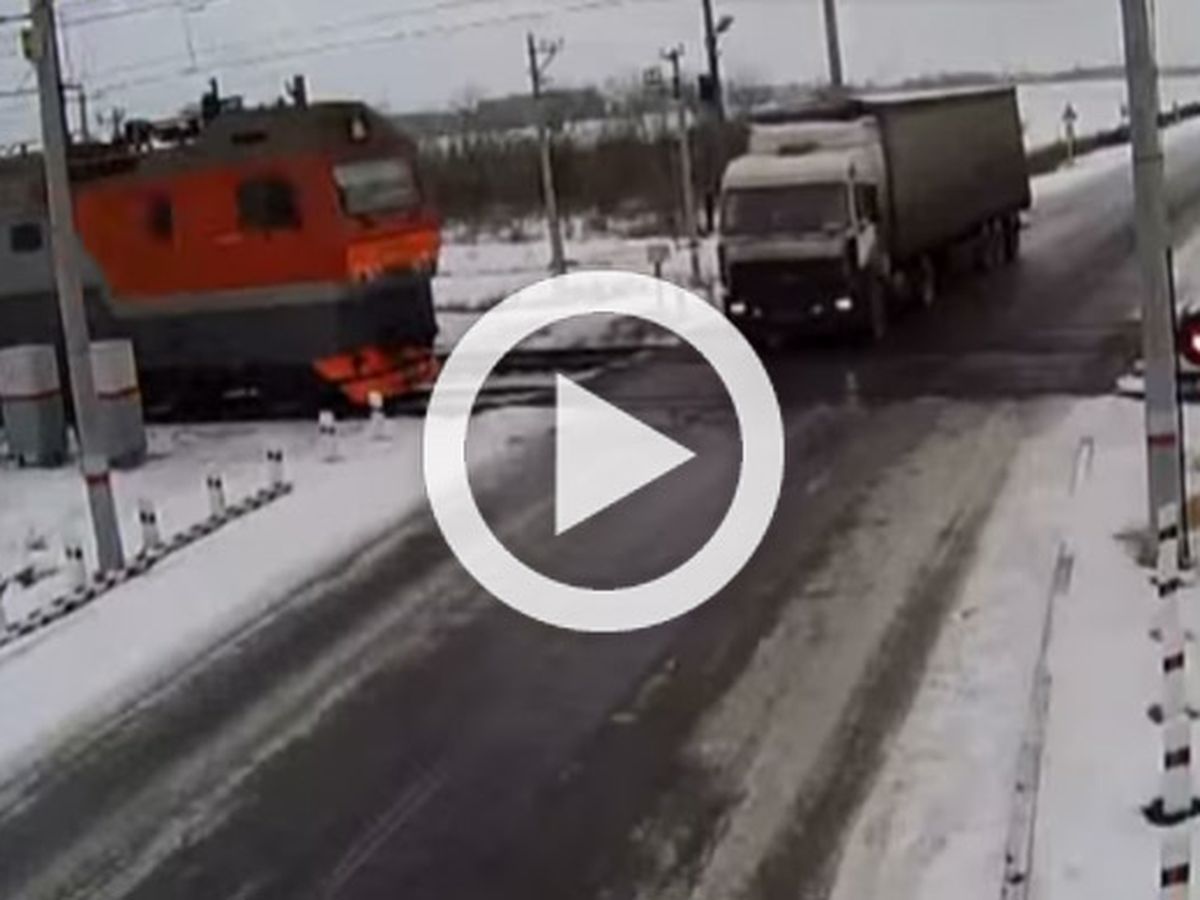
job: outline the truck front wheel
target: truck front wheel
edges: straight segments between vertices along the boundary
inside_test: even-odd
[[[1014,263],[1019,256],[1021,239],[1019,217],[1013,216],[1005,220],[1003,227],[1003,253],[1005,262],[1009,264]]]

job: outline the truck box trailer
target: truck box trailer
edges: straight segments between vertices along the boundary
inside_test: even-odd
[[[901,301],[932,304],[951,249],[965,243],[983,266],[1017,258],[1021,211],[1030,205],[1030,189],[1015,89],[996,89],[863,97],[763,116],[752,125],[748,153],[730,163],[723,178],[719,251],[726,310],[732,316],[763,327],[867,328],[878,338],[886,331],[891,309]]]

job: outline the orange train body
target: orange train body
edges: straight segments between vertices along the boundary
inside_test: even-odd
[[[440,248],[440,227],[419,182],[412,143],[375,112],[358,103],[332,103],[250,110],[228,110],[175,130],[173,146],[157,147],[156,131],[134,131],[124,143],[78,148],[72,159],[76,221],[87,259],[88,311],[94,335],[133,338],[144,375],[171,383],[193,372],[238,376],[304,367],[358,404],[373,390],[392,397],[428,382],[436,374],[432,346],[436,331],[430,287]],[[41,182],[36,165],[0,164],[0,344],[47,337],[29,333],[53,322],[52,292],[36,276],[49,277],[46,242],[32,231],[39,226]],[[6,269],[3,250],[27,257]],[[12,186],[23,174],[32,187],[24,193]]]

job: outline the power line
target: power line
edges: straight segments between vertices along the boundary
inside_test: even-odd
[[[378,12],[346,19],[318,23],[312,26],[277,29],[264,37],[229,42],[197,48],[200,54],[213,51],[220,52],[249,47],[260,47],[265,41],[275,44],[281,36],[309,36],[351,31],[392,21],[489,4],[495,0],[434,0],[423,5],[385,12]],[[178,59],[178,53],[152,59],[118,65],[104,70],[99,75],[112,75],[130,72],[137,72],[159,67],[170,68]],[[195,54],[191,54],[190,64],[195,65]]]
[[[436,24],[338,40],[333,40],[226,59],[200,59],[200,65],[211,70],[231,70],[373,46],[378,46],[402,41],[454,35],[499,26],[545,20],[558,15],[579,13],[620,6],[675,2],[679,0],[578,0],[552,9],[527,10],[449,24]],[[101,78],[95,82],[95,93],[107,93],[155,83],[166,79],[192,76],[197,72],[193,66],[170,68],[131,78],[106,82]],[[96,75],[113,74],[118,70],[109,70]],[[124,71],[141,71],[131,66]],[[466,0],[452,0],[465,5]],[[147,68],[161,68],[156,63]]]
[[[59,5],[60,11],[64,12],[75,9],[85,9],[89,11],[75,15],[63,15],[61,26],[72,27],[99,22],[117,20],[165,11],[180,11],[186,14],[203,11],[212,0],[200,0],[193,2],[194,8],[189,8],[189,4],[183,0],[151,0],[142,4],[121,6],[97,11],[94,4],[89,2],[63,3]]]

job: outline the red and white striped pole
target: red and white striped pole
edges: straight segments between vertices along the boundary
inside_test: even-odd
[[[1191,744],[1190,723],[1186,717],[1177,717],[1163,724],[1162,817],[1165,823],[1177,822],[1187,818],[1192,806]]]
[[[1180,822],[1190,816],[1193,808],[1191,752],[1191,725],[1186,683],[1186,639],[1181,620],[1178,595],[1183,584],[1178,565],[1180,532],[1178,504],[1170,503],[1160,507],[1158,517],[1156,584],[1161,606],[1160,610],[1163,684],[1161,693],[1162,741],[1161,817],[1164,824]],[[1167,853],[1167,843],[1176,840],[1171,833],[1164,838],[1164,860]],[[1190,864],[1189,845],[1184,842],[1184,863]],[[1180,849],[1175,845],[1172,854]]]
[[[1188,900],[1190,885],[1190,829],[1174,829],[1166,835],[1162,845],[1160,883],[1162,900]]]

